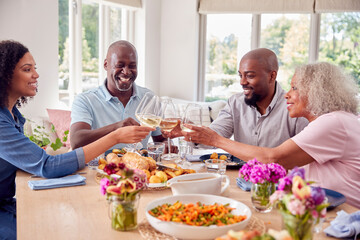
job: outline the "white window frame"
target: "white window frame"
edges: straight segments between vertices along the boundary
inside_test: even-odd
[[[200,29],[199,34],[200,34],[199,41],[199,66],[198,80],[197,101],[205,101],[205,90],[206,60],[206,44],[207,14],[200,14],[199,29]],[[320,31],[320,27],[321,15],[318,13],[311,13],[310,26],[309,52],[309,63],[317,62],[319,54]],[[251,49],[255,49],[260,47],[261,27],[261,14],[252,14],[252,19],[251,42]]]
[[[69,99],[69,106],[71,106],[76,95],[82,92],[82,0],[69,0],[69,78],[68,90],[59,90],[61,95],[68,95]],[[122,5],[102,0],[87,0],[99,4],[99,61],[98,63],[99,77],[98,81],[100,86],[106,75],[103,65],[104,60],[106,56],[107,49],[110,44],[110,23],[109,14],[111,6],[120,7],[122,8],[122,32],[121,39],[133,42],[134,40],[134,29],[135,13],[134,9],[126,8]]]

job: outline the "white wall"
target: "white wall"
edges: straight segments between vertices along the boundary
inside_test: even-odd
[[[197,0],[162,0],[161,11],[161,39],[160,62],[160,95],[167,95],[173,97],[189,100],[196,100],[196,92],[198,73],[198,45],[199,33],[198,29],[199,23],[199,16],[197,12]]]
[[[29,101],[27,105],[20,110],[26,117],[39,116],[47,116],[46,108],[56,107],[58,103],[58,0],[0,0],[0,40],[12,39],[20,42],[27,46],[32,54],[37,65],[37,69],[40,76],[38,80],[39,86],[37,95],[34,99]]]
[[[143,5],[141,10],[137,11],[136,20],[135,36],[136,40],[135,44],[137,48],[139,56],[139,76],[137,80],[138,83],[144,85],[159,95],[164,96],[168,96],[190,100],[196,100],[198,71],[198,43],[199,33],[198,28],[199,16],[197,12],[197,0],[143,0]]]
[[[140,85],[144,85],[152,90],[157,94],[190,100],[196,100],[196,92],[198,68],[198,23],[197,0],[143,0],[143,8],[137,11],[135,18],[135,43],[139,56],[139,75],[137,81]],[[39,91],[36,97],[27,104],[21,111],[26,117],[39,116],[47,116],[46,108],[58,108],[60,104],[58,100],[58,0],[0,0],[0,40],[13,39],[21,42],[28,47],[35,59],[39,74]]]
[[[160,37],[161,9],[161,0],[153,0],[149,1],[143,1],[142,8],[136,12],[135,19],[135,43],[139,56],[138,77],[136,81],[139,85],[145,86],[153,91],[157,94],[161,93],[160,92],[160,53],[161,41]]]

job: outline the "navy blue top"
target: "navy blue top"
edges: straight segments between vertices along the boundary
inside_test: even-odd
[[[41,148],[31,141],[23,133],[23,127],[25,122],[25,118],[21,114],[16,107],[13,107],[12,112],[16,120],[16,122],[7,108],[0,107],[0,199],[6,199],[13,198],[15,194],[15,183],[16,171],[19,169],[42,177],[49,178],[59,177],[70,174],[85,166],[85,161],[83,149],[79,148],[74,151],[59,155],[53,156],[49,155]]]

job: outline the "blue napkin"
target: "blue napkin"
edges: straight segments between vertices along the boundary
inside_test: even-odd
[[[345,238],[354,237],[355,240],[357,236],[360,232],[360,210],[351,214],[346,213],[346,212],[342,210],[337,212],[337,216],[334,220],[330,222],[330,226],[325,229],[324,230],[325,233],[334,237],[339,238]]]
[[[247,181],[242,178],[236,178],[236,182],[238,187],[245,191],[250,191],[251,189],[252,183],[249,181]]]
[[[78,175],[71,175],[59,178],[45,179],[44,180],[28,181],[28,183],[29,187],[33,190],[38,190],[55,188],[66,187],[84,185],[87,183],[85,182],[86,178],[77,174]]]

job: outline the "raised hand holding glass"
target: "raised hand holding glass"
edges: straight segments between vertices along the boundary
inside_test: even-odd
[[[197,126],[201,126],[202,124],[202,109],[201,105],[193,103],[189,103],[186,108],[181,120],[181,127],[182,131],[188,132],[192,132],[194,131],[190,129],[185,126],[184,124],[187,124]]]

